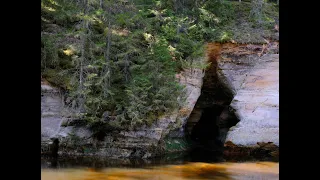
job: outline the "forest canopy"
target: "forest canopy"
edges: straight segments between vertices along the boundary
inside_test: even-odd
[[[183,97],[183,88],[175,78],[175,74],[179,73],[183,68],[192,67],[200,57],[204,57],[204,48],[205,42],[225,42],[229,41],[243,43],[261,43],[266,38],[273,38],[273,26],[278,23],[278,10],[277,1],[252,0],[243,2],[223,0],[41,0],[41,76],[54,85],[64,90],[67,97],[65,102],[68,107],[73,110],[75,116],[83,120],[88,126],[105,129],[133,129],[142,125],[150,125],[160,116],[182,106],[183,100],[178,101],[177,97]]]

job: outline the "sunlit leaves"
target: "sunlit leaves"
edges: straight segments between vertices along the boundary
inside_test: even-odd
[[[92,73],[87,76],[87,77],[89,80],[93,79],[93,78],[98,76],[98,74]]]

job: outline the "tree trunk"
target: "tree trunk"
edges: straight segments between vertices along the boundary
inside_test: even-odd
[[[85,98],[83,93],[84,85],[84,67],[83,69],[85,58],[86,53],[85,55],[86,50],[85,49],[87,41],[86,42],[87,37],[88,21],[86,20],[84,20],[82,21],[83,25],[83,29],[84,31],[81,37],[82,39],[82,46],[81,50],[80,67],[79,82],[79,86],[80,94],[78,99],[79,105],[79,112],[83,112],[84,110],[84,98]],[[84,0],[84,14],[87,14],[88,1],[86,0]]]
[[[106,52],[106,61],[109,61],[110,53],[111,39],[111,30],[112,32],[110,25],[111,27],[110,23],[110,19],[109,21],[108,26],[108,32],[106,40],[107,42],[106,43],[107,47]]]
[[[83,69],[85,58],[85,51],[86,39],[86,35],[87,34],[83,33],[82,38],[82,47],[81,51],[80,66],[79,82],[79,86],[80,94],[78,101],[79,101],[79,112],[82,112],[83,110],[84,100],[84,96],[83,92],[84,86],[83,87],[84,81],[84,67]],[[84,20],[83,25],[83,26],[85,30],[88,25],[86,20]]]
[[[125,74],[125,79],[127,83],[128,81],[129,71],[129,67],[128,54],[126,54],[125,57],[125,70],[124,68],[125,72],[124,71]]]

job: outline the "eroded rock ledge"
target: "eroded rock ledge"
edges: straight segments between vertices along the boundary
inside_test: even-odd
[[[274,156],[278,156],[279,152],[279,60],[278,47],[278,42],[271,42],[264,45],[242,45],[230,44],[216,45],[220,51],[218,60],[217,73],[221,82],[230,89],[234,95],[234,97],[230,104],[232,110],[239,120],[237,124],[229,129],[226,134],[225,145],[225,155],[261,154]],[[223,122],[223,113],[220,119]]]
[[[183,125],[185,124],[201,93],[201,89],[203,81],[204,72],[199,69],[194,69],[192,70],[186,70],[177,75],[177,77],[182,85],[185,85],[186,99],[182,106],[171,113],[161,117],[152,124],[151,127],[144,126],[134,131],[124,131],[108,133],[104,138],[99,140],[93,137],[91,132],[88,128],[76,126],[67,114],[68,110],[64,107],[63,98],[63,94],[58,94],[59,90],[43,82],[41,83],[42,93],[42,99],[41,104],[42,110],[47,114],[52,114],[52,116],[48,116],[43,113],[41,117],[42,143],[41,150],[42,154],[51,154],[53,141],[59,141],[59,155],[64,156],[82,155],[89,156],[100,156],[112,158],[129,158],[133,157],[138,158],[148,158],[156,156],[164,152],[165,150],[165,139],[170,132],[173,132],[173,136],[180,137],[184,135],[184,130]]]
[[[61,126],[63,122],[72,122],[67,114],[68,110],[63,105],[63,94],[57,89],[45,83],[41,83],[42,93],[42,115],[41,119],[42,127],[42,153],[50,152],[53,148],[53,141],[59,142],[59,155],[90,155],[114,158],[149,158],[161,154],[166,146],[166,137],[175,138],[182,138],[186,136],[185,128],[190,134],[193,125],[197,124],[202,115],[202,109],[209,107],[220,107],[216,122],[219,129],[218,138],[224,145],[224,155],[229,157],[236,156],[279,156],[279,150],[279,59],[277,42],[271,42],[264,45],[238,44],[227,43],[223,44],[215,43],[209,43],[205,60],[209,60],[212,64],[206,72],[205,78],[202,70],[197,69],[187,70],[177,75],[180,83],[186,86],[186,101],[182,107],[160,118],[150,127],[142,127],[134,131],[122,131],[108,135],[101,140],[94,139],[91,131],[84,127],[78,127],[71,123],[66,126]],[[172,146],[181,145],[180,140],[172,140]],[[202,84],[207,92],[201,92]],[[177,150],[183,151],[187,149],[181,148]],[[201,93],[205,95],[200,97]]]

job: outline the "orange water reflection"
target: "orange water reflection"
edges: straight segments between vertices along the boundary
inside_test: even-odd
[[[279,163],[271,162],[259,162],[251,163],[245,163],[189,163],[181,165],[174,165],[158,166],[147,168],[143,168],[139,169],[135,168],[106,168],[102,169],[82,168],[56,169],[41,169],[41,180],[139,180],[137,179],[145,180],[200,180],[211,179],[220,180],[243,179],[259,179],[272,180],[279,179]]]

